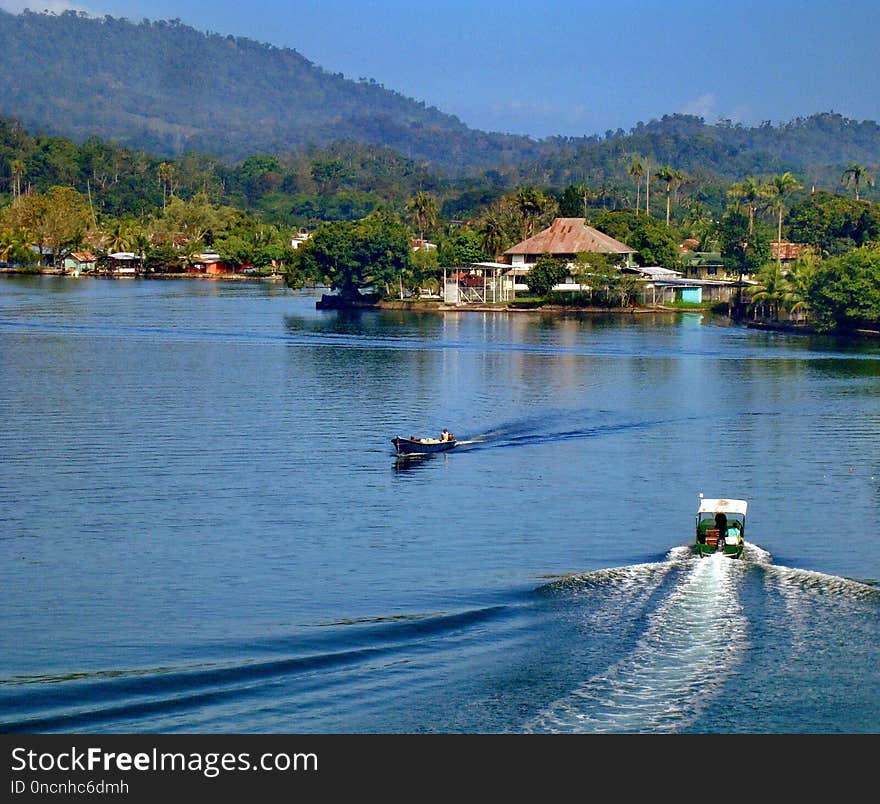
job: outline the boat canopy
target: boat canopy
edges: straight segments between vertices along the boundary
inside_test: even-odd
[[[738,514],[745,517],[747,510],[748,504],[746,500],[715,498],[701,498],[698,514],[707,513],[725,513]]]

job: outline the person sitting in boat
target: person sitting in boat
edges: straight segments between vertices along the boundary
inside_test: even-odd
[[[440,441],[445,442],[452,440],[452,436],[445,427],[441,433]]]
[[[734,520],[730,522],[725,534],[725,543],[732,546],[740,544],[742,540],[741,522]]]

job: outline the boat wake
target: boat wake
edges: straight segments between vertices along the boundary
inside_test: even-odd
[[[837,621],[857,622],[865,616],[865,602],[880,601],[880,588],[850,579],[817,572],[769,564],[765,569],[765,588],[768,594],[776,593],[781,600],[786,615],[779,620],[788,632],[788,640],[794,657],[809,656],[811,637],[821,625],[817,623],[817,616],[826,621],[833,614]]]
[[[497,605],[455,612],[414,614],[317,623],[312,635],[270,638],[242,643],[191,646],[205,658],[199,663],[184,662],[154,667],[108,669],[0,678],[0,733],[176,731],[178,721],[191,730],[229,732],[249,721],[251,730],[261,730],[259,707],[265,707],[277,717],[281,708],[303,728],[325,729],[332,719],[338,732],[351,729],[354,719],[339,699],[362,701],[362,718],[369,710],[377,718],[401,696],[400,673],[404,667],[412,675],[410,695],[429,685],[437,664],[459,662],[462,656],[477,655],[485,649],[482,629],[517,613],[514,608]],[[508,644],[516,645],[516,633],[508,638]]]
[[[506,448],[600,437],[630,430],[637,430],[661,426],[669,423],[669,419],[650,420],[626,417],[619,412],[590,409],[575,409],[546,413],[538,417],[527,418],[503,423],[472,436],[466,441],[459,440],[459,445],[481,445],[477,448]]]
[[[680,573],[667,597],[647,615],[647,628],[628,655],[602,673],[596,674],[570,693],[553,702],[526,725],[525,730],[533,732],[678,732],[694,722],[709,700],[715,696],[735,669],[747,645],[747,625],[737,591],[744,564],[718,555],[707,559],[685,558],[682,551],[674,551],[667,562],[660,566]],[[637,596],[644,601],[655,592],[659,583],[649,584]],[[652,573],[655,580],[661,579],[665,572]]]

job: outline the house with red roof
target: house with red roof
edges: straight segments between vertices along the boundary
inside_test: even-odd
[[[550,226],[537,234],[507,249],[504,253],[512,265],[525,265],[535,263],[540,255],[545,254],[555,257],[573,260],[583,253],[620,254],[622,265],[629,265],[636,250],[623,243],[588,225],[585,218],[556,218]]]
[[[637,250],[588,225],[585,218],[556,218],[550,226],[537,234],[511,247],[504,252],[504,259],[512,265],[509,273],[513,275],[516,283],[515,287],[519,289],[527,282],[526,278],[531,265],[535,263],[542,254],[575,262],[580,255],[592,253],[618,255],[620,267],[629,267]],[[556,290],[581,290],[580,284],[569,280],[555,287]]]

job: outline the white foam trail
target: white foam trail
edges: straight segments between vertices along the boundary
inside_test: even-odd
[[[649,563],[597,570],[585,573],[568,575],[550,584],[552,588],[570,590],[601,588],[602,592],[601,603],[585,608],[580,625],[586,632],[607,628],[610,621],[614,620],[614,627],[625,627],[618,620],[622,616],[631,621],[641,616],[656,590],[663,582],[670,571],[676,566],[668,561],[661,563]]]
[[[772,562],[772,557],[770,553],[762,548],[750,542],[745,542],[743,554],[742,558],[746,561],[753,564],[768,565]]]
[[[666,599],[649,617],[649,626],[630,655],[601,675],[595,676],[568,695],[552,704],[525,727],[529,731],[574,732],[678,732],[694,720],[734,670],[747,643],[747,622],[738,599],[738,581],[744,564],[720,555],[690,560],[680,581]]]
[[[791,635],[791,647],[796,654],[809,649],[809,636],[813,629],[817,604],[821,597],[821,606],[826,612],[833,605],[843,615],[850,613],[859,615],[863,599],[880,596],[880,589],[854,580],[812,571],[781,566],[767,565],[766,570],[765,588],[777,591],[782,599],[786,614],[783,620]]]
[[[880,595],[880,588],[855,580],[813,571],[793,568],[780,565],[771,565],[766,568],[768,579],[774,580],[779,590],[784,594],[796,591],[810,594],[840,597],[845,600],[857,600]]]

